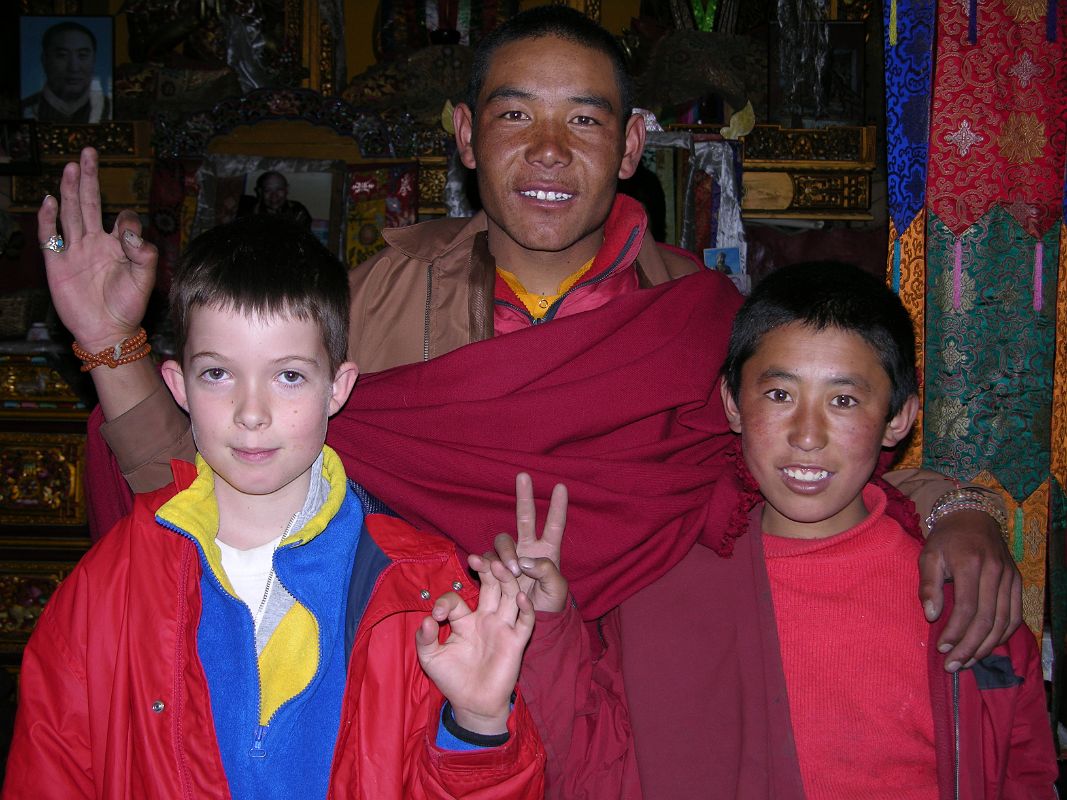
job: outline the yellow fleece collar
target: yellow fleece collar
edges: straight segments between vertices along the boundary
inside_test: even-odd
[[[237,596],[221,564],[221,552],[216,542],[219,525],[218,509],[214,488],[215,473],[198,453],[196,459],[197,476],[190,486],[173,497],[157,511],[157,517],[164,522],[188,534],[199,544],[211,569],[222,585],[232,596]],[[347,478],[339,456],[329,446],[324,446],[322,476],[328,481],[330,489],[326,500],[318,511],[306,524],[286,538],[285,546],[296,546],[307,543],[323,531],[339,510],[347,492]]]

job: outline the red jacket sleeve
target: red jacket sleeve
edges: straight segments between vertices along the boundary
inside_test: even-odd
[[[88,699],[84,661],[75,654],[76,648],[66,634],[66,625],[78,612],[76,576],[71,576],[60,588],[45,607],[23,656],[20,677],[19,701],[14,736],[8,758],[3,798],[33,798],[62,800],[72,798],[93,798],[96,793],[92,771]]]
[[[546,748],[546,797],[573,800],[585,798],[640,798],[639,781],[621,671],[618,611],[611,612],[590,627],[583,624],[576,608],[570,606],[559,614],[539,612],[532,639],[525,653],[519,683]]]
[[[414,797],[418,800],[449,800],[453,798],[525,800],[538,800],[544,796],[545,753],[527,706],[521,694],[517,694],[514,708],[508,721],[509,739],[503,746],[469,751],[451,751],[438,748],[433,742],[437,732],[443,698],[435,688],[430,693],[425,731],[426,745],[421,751],[417,767],[418,783]]]
[[[1025,677],[1020,687],[1012,725],[1010,746],[1003,784],[1003,800],[1052,800],[1057,797],[1054,785],[1058,775],[1058,767],[1054,748],[1038,651],[1031,631],[1024,624],[1010,639],[1008,645],[1013,663],[1024,665],[1021,674]]]

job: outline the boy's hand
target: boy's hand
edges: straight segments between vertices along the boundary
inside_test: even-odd
[[[951,615],[938,644],[939,651],[945,654],[945,670],[954,672],[988,655],[999,644],[1007,639],[1021,623],[1021,577],[1004,542],[996,522],[987,514],[976,511],[958,511],[939,520],[930,534],[920,557],[920,597],[928,620],[932,622],[942,614],[944,599],[942,588],[946,578],[954,581],[954,603]]]
[[[83,348],[94,353],[112,346],[135,333],[141,322],[155,281],[156,248],[141,239],[140,220],[131,210],[121,212],[111,233],[103,231],[97,152],[87,147],[81,154],[80,164],[70,162],[64,170],[60,186],[61,207],[52,196],[46,197],[38,213],[38,235],[42,245],[57,233],[57,213],[61,221],[64,249],[60,252],[43,249],[49,289],[53,303],[61,320]]]
[[[559,570],[561,543],[566,524],[568,497],[566,487],[560,483],[554,487],[542,536],[538,537],[536,529],[536,511],[531,477],[525,473],[519,473],[516,478],[516,517],[518,542],[506,534],[499,534],[494,541],[495,551],[471,557],[471,566],[481,573],[483,562],[500,561],[518,580],[519,588],[529,597],[535,611],[558,612],[564,610],[568,595],[568,583]]]
[[[473,612],[457,594],[450,592],[438,598],[429,616],[424,619],[416,635],[418,657],[423,669],[450,703],[457,723],[468,731],[488,735],[506,732],[512,696],[517,679],[524,649],[532,633],[534,622],[534,611],[529,599],[520,591],[516,578],[499,562],[480,559],[477,567],[472,559],[472,567],[478,571],[481,582],[478,608]],[[451,625],[451,632],[444,644],[438,641],[440,625],[446,621]]]

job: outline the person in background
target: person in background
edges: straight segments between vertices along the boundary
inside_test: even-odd
[[[302,203],[288,198],[289,184],[284,175],[276,171],[265,171],[257,178],[255,188],[255,199],[247,198],[248,202],[243,202],[238,210],[238,218],[256,214],[285,219],[304,227],[310,228],[312,220],[310,213]]]

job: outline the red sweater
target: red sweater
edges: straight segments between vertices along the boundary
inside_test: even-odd
[[[763,541],[775,612],[798,758],[805,791],[809,798],[880,798],[934,800],[938,797],[933,721],[926,665],[929,628],[917,598],[919,542],[905,535],[897,523],[884,515],[886,499],[882,490],[870,485],[864,489],[864,501],[871,514],[861,525],[825,539],[793,539],[764,534]]]

